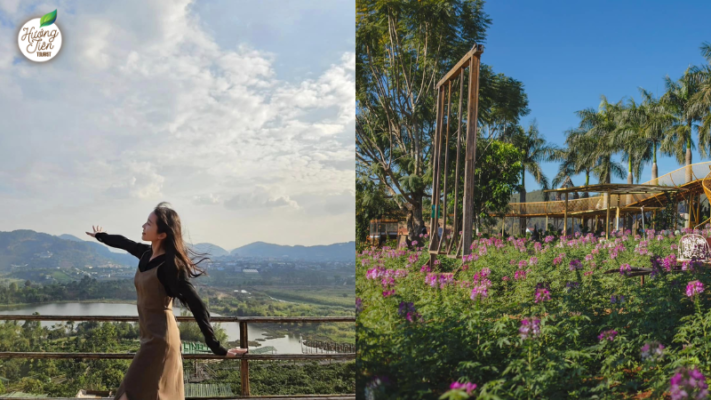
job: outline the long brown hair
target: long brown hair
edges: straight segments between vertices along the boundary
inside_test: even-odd
[[[210,257],[205,257],[210,253],[200,253],[186,246],[183,240],[181,221],[176,211],[170,207],[170,203],[166,202],[161,202],[155,207],[154,212],[157,218],[157,229],[158,233],[166,233],[167,237],[160,243],[166,254],[167,259],[173,261],[178,271],[178,277],[190,278],[209,274],[197,265]],[[204,257],[195,263],[194,260],[198,257]],[[179,298],[185,306],[184,302]]]

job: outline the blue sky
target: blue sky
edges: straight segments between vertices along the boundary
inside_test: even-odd
[[[706,63],[698,49],[704,41],[711,42],[711,26],[702,19],[711,14],[711,2],[693,1],[676,2],[648,1],[597,1],[593,2],[559,1],[534,2],[501,0],[487,2],[484,9],[493,21],[488,31],[482,62],[491,65],[495,70],[522,81],[529,99],[530,114],[522,119],[522,124],[527,127],[535,117],[541,132],[549,141],[562,146],[565,130],[577,126],[578,120],[574,112],[589,107],[597,109],[602,94],[612,102],[631,96],[640,101],[638,88],[643,87],[658,96],[664,92],[664,76],[677,79],[689,65],[700,65]],[[680,167],[674,158],[663,156],[658,159],[659,176]],[[557,172],[557,163],[545,163],[542,168],[550,181]],[[527,172],[526,185],[528,192],[540,188]],[[651,164],[642,171],[642,182],[651,179]],[[584,176],[572,177],[576,185],[584,185]],[[692,163],[702,161],[696,149],[693,153]],[[627,180],[615,178],[613,183]]]
[[[247,43],[262,51],[274,53],[277,57],[272,67],[281,79],[296,82],[302,79],[316,77],[329,68],[334,59],[338,59],[344,52],[353,52],[355,47],[355,8],[353,0],[262,0],[258,1],[211,0],[192,3],[193,10],[203,19],[203,29],[211,34],[221,47],[227,49],[233,48],[239,43]]]

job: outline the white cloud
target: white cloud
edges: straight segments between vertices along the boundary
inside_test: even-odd
[[[0,137],[0,207],[26,198],[26,210],[19,210],[4,229],[29,228],[27,220],[19,217],[33,214],[43,203],[68,208],[80,196],[86,204],[75,212],[128,207],[126,202],[140,202],[147,211],[164,198],[181,205],[180,213],[200,215],[217,225],[273,218],[298,231],[318,226],[319,233],[308,238],[317,243],[352,240],[354,208],[332,207],[326,209],[333,217],[328,227],[307,217],[310,212],[294,199],[338,195],[338,204],[346,204],[354,188],[355,167],[347,168],[354,155],[355,71],[354,52],[343,54],[320,76],[295,84],[281,81],[272,68],[279,54],[262,52],[243,44],[230,49],[220,48],[212,37],[204,32],[188,1],[92,2],[65,13],[63,5],[48,3],[36,9],[59,8],[58,23],[65,38],[61,54],[45,65],[13,61],[19,54],[15,42],[0,41],[0,118],[7,123]],[[221,242],[229,248],[254,240],[293,243],[293,232],[272,230],[244,232],[229,244],[216,227],[212,232],[201,232],[202,241]],[[30,4],[5,2],[0,9],[16,26],[25,20]],[[0,37],[14,37],[16,28],[1,25]],[[69,233],[58,221],[55,233]],[[66,221],[81,218],[81,214],[66,215]],[[115,219],[117,225],[128,223],[125,216]],[[140,223],[146,215],[136,217]]]

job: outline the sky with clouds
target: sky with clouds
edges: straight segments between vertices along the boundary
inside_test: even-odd
[[[55,235],[67,233],[92,241],[85,233],[94,224],[138,242],[142,225],[157,203],[168,200],[181,216],[188,243],[210,242],[229,250],[256,241],[290,245],[314,245],[354,241],[355,189],[354,185],[355,43],[353,0],[171,1],[0,1],[0,143],[0,231],[30,229]],[[16,40],[21,25],[56,9],[63,40],[61,52],[48,63],[32,63],[21,55]]]

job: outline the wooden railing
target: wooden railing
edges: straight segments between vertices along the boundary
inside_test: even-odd
[[[292,360],[350,360],[355,359],[355,353],[311,354],[246,354],[231,357],[210,354],[183,354],[182,359],[239,359],[241,363],[240,371],[241,385],[241,397],[187,397],[186,400],[215,400],[219,399],[224,400],[244,398],[271,399],[293,398],[298,399],[327,399],[338,400],[355,398],[355,394],[341,395],[300,395],[278,396],[251,396],[249,385],[249,360],[258,360],[287,361]],[[233,317],[221,316],[210,318],[211,323],[224,322],[235,322],[240,324],[240,348],[248,348],[248,324],[271,323],[318,323],[355,322],[355,317],[346,316],[342,317]],[[136,353],[93,353],[39,352],[0,352],[0,358],[59,359],[133,359]],[[0,320],[43,321],[103,321],[126,322],[139,322],[139,316],[109,316],[45,315],[0,315]],[[194,316],[176,316],[177,322],[194,322]],[[45,400],[61,400],[70,399],[65,397],[59,398],[46,397]],[[0,393],[0,400],[13,400],[9,397],[4,397]]]

